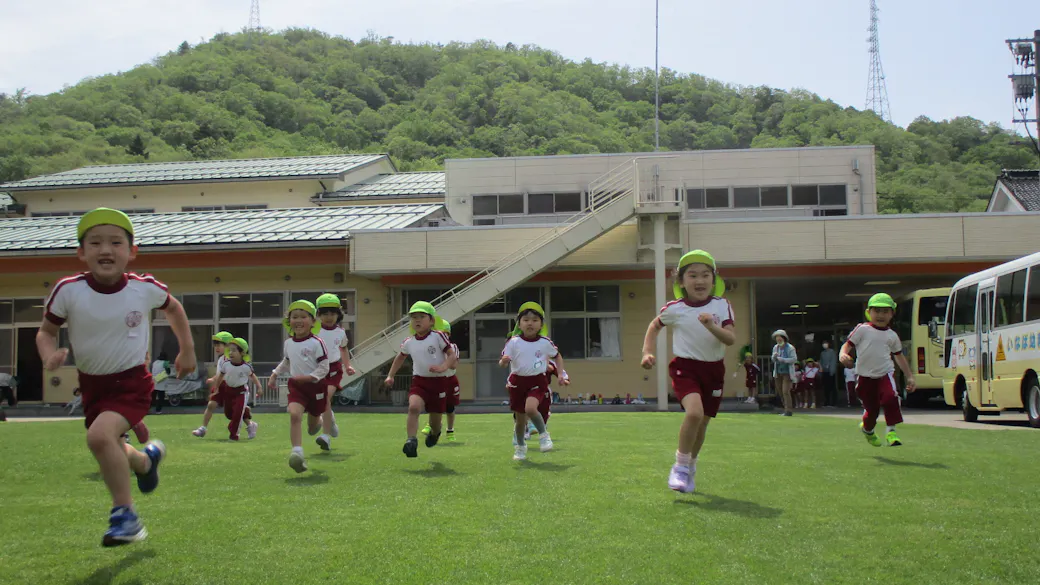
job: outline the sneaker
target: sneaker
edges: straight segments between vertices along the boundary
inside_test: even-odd
[[[191,432],[192,435],[200,438],[205,437],[207,431],[206,427],[199,427],[199,428]]]
[[[134,433],[139,443],[145,444],[149,441],[150,433],[148,428],[145,423],[142,421],[134,425],[131,429]]]
[[[331,438],[327,434],[323,434],[318,436],[316,440],[316,444],[324,451],[329,451],[331,447]]]
[[[428,448],[436,445],[439,441],[441,433],[435,434],[437,435],[431,434],[427,435],[426,440],[425,438],[425,443]]]
[[[155,490],[159,483],[159,465],[164,457],[166,452],[164,443],[159,440],[149,441],[142,452],[151,460],[151,465],[148,471],[143,474],[136,474],[137,478],[138,486],[141,492],[146,494]]]
[[[103,536],[102,546],[111,547],[123,545],[143,540],[147,537],[147,532],[139,520],[138,515],[129,507],[121,506],[111,509],[109,522],[110,526]]]
[[[689,468],[676,465],[673,465],[669,474],[668,485],[670,489],[684,493],[690,493],[694,491],[695,487],[694,479]]]
[[[866,433],[863,429],[864,425],[861,421],[860,428],[862,433],[866,439],[869,444],[876,447],[880,447],[882,444],[880,437],[879,438],[875,432]]]
[[[901,441],[894,431],[891,431],[886,434],[886,439],[889,446],[898,446],[902,445]]]
[[[428,435],[432,432],[432,428],[428,423],[420,432],[424,435]]]
[[[455,434],[453,430],[449,430],[445,432],[447,433],[446,440],[450,442],[455,442],[456,438]]]
[[[519,445],[515,447],[513,458],[514,461],[519,461],[526,460],[527,446],[525,445],[521,446]]]
[[[524,437],[525,439],[525,441],[530,439],[531,434],[529,431],[525,431]]]
[[[779,416],[788,417],[793,416],[793,413],[791,412],[784,412],[779,414]]]
[[[329,434],[333,438],[338,438],[340,433],[340,431],[338,426],[339,425],[334,423],[331,430]]]
[[[259,424],[255,421],[251,421],[247,427],[247,435],[249,439],[255,439],[256,437],[257,431]]]
[[[289,466],[297,473],[301,473],[307,470],[307,466],[304,455],[301,453],[296,451],[292,451],[289,457],[288,462]]]
[[[409,438],[404,445],[403,452],[407,457],[412,458],[417,457],[417,447],[418,443],[416,438]]]
[[[547,433],[539,438],[540,450],[542,452],[550,452],[553,448],[553,443],[548,433]]]
[[[533,424],[533,423],[529,421],[528,423],[527,432],[527,436],[540,434],[539,433],[537,429]]]

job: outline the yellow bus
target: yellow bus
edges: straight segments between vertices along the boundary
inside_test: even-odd
[[[903,397],[912,402],[923,403],[934,397],[942,396],[945,367],[943,356],[943,341],[945,334],[946,309],[951,288],[932,288],[914,291],[900,298],[897,302],[897,308],[893,324],[893,328],[903,342],[903,353],[915,375],[917,391]]]
[[[946,320],[945,351],[947,358],[947,372],[944,382],[944,398],[947,404],[961,406],[965,421],[977,421],[979,414],[998,414],[1004,410],[1026,410],[1031,426],[1040,428],[1040,385],[1037,380],[1040,366],[1040,252],[966,277],[955,284],[950,295]]]

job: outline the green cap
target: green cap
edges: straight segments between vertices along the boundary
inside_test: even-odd
[[[223,343],[223,344],[227,344],[234,340],[234,335],[226,331],[221,331],[212,336],[212,341]]]
[[[442,331],[450,330],[450,325],[438,316],[434,307],[431,303],[424,301],[419,301],[414,303],[408,311],[409,315],[416,313],[424,313],[429,315],[434,318],[434,323],[433,330]],[[409,323],[409,330],[412,334],[416,333]]]
[[[341,309],[342,305],[340,299],[334,294],[330,293],[326,293],[319,296],[316,301],[316,305],[317,309],[330,308]]]
[[[521,314],[528,310],[534,310],[542,318],[542,326],[539,332],[540,337],[548,337],[548,328],[546,323],[545,312],[543,308],[536,302],[531,301],[523,304],[520,307],[517,314],[517,322],[513,330],[512,335],[513,336],[521,335],[520,325],[519,322]]]
[[[308,313],[315,321],[315,323],[311,330],[312,334],[316,334],[320,331],[321,325],[316,319],[316,310],[314,304],[306,300],[296,300],[290,304],[282,323],[287,332],[292,333],[289,317],[294,310],[302,310]]]
[[[868,320],[870,319],[869,310],[871,308],[891,308],[894,312],[896,309],[896,303],[890,295],[886,293],[877,293],[871,296],[867,304],[867,310],[865,313]]]
[[[228,342],[228,345],[237,345],[242,352],[244,362],[250,362],[251,360],[248,343],[243,338],[234,338]],[[230,353],[229,348],[225,348],[225,357],[230,358]]]
[[[123,212],[109,208],[101,207],[93,210],[83,215],[78,223],[77,230],[77,240],[82,241],[87,231],[94,227],[101,225],[113,225],[123,229],[132,236],[134,233],[133,225],[129,217]]]
[[[697,263],[704,264],[710,267],[715,274],[715,280],[713,289],[711,295],[717,297],[722,297],[725,291],[725,282],[718,274],[717,268],[715,260],[711,254],[703,250],[698,249],[688,252],[682,256],[676,268],[676,275],[686,266]],[[673,293],[676,299],[680,299],[684,298],[684,292],[680,283],[676,282],[673,286]]]

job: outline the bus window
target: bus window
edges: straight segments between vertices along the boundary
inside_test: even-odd
[[[913,300],[909,300],[898,303],[892,323],[892,328],[900,338],[902,340],[910,340],[912,333],[911,326],[912,318]]]
[[[918,325],[926,325],[935,319],[941,324],[945,323],[946,311],[948,300],[947,296],[938,296],[936,297],[922,297],[919,302]]]
[[[1030,268],[1027,308],[1027,317],[1027,321],[1040,320],[1040,264]]]
[[[952,309],[953,323],[947,327],[951,331],[950,335],[965,335],[975,333],[976,328],[975,324],[978,287],[976,284],[971,286],[957,291],[954,297],[954,306]]]
[[[1000,327],[1017,324],[1023,322],[1024,304],[1025,298],[1026,268],[1007,275],[1001,276],[998,280],[996,290],[996,311],[994,327]]]

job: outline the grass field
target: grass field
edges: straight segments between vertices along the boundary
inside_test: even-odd
[[[138,510],[151,535],[145,542],[110,550],[99,547],[110,501],[85,444],[81,421],[0,424],[0,583],[20,584],[400,583],[446,584],[899,583],[1036,583],[1040,570],[1035,518],[1040,517],[1040,433],[977,431],[919,426],[902,427],[903,448],[870,448],[852,420],[726,413],[713,423],[699,465],[697,494],[676,494],[665,487],[680,416],[674,413],[557,414],[550,425],[558,449],[545,455],[533,449],[526,464],[511,461],[509,415],[460,415],[458,442],[421,450],[418,460],[403,457],[404,415],[339,415],[343,433],[330,455],[305,442],[310,471],[298,476],[288,468],[288,416],[261,415],[260,436],[253,442],[230,443],[219,421],[205,440],[189,436],[199,416],[148,417],[149,426],[169,447],[159,490],[147,497],[136,494]]]

